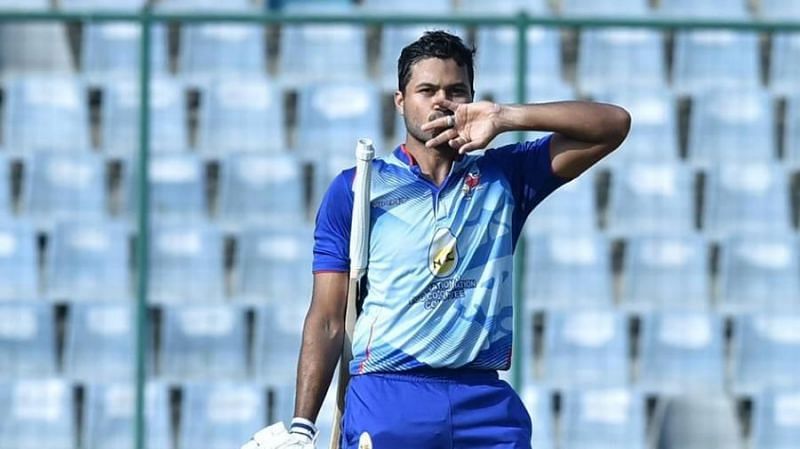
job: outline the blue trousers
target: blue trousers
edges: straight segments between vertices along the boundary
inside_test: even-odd
[[[367,431],[375,449],[531,449],[531,419],[519,397],[509,384],[499,379],[495,371],[461,370],[430,370],[403,373],[372,373],[353,376],[349,383],[345,401],[345,411],[342,423],[342,449],[358,449],[360,435]]]

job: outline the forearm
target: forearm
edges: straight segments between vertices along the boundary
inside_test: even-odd
[[[576,101],[559,102],[519,105],[501,105],[498,117],[498,127],[501,132],[514,131],[545,131],[558,133],[572,140],[590,143],[602,143],[619,144],[625,138],[630,122],[630,115],[623,109],[613,105],[599,103]]]
[[[296,390],[295,411],[294,416],[316,421],[317,416],[328,389],[342,349],[344,334],[344,320],[315,315],[312,311],[307,317],[304,325],[302,346],[298,364]]]

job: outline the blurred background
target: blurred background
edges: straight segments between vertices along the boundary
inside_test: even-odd
[[[503,102],[587,99],[617,103],[631,111],[634,127],[620,150],[546,200],[529,218],[518,254],[517,345],[513,370],[505,375],[520,392],[534,420],[533,448],[800,449],[800,171],[800,0],[269,0],[162,0],[147,6],[144,0],[0,0],[0,449],[122,449],[135,447],[137,337],[143,337],[145,446],[151,449],[235,449],[266,423],[291,419],[296,362],[303,320],[310,299],[313,216],[329,181],[352,164],[356,138],[369,135],[384,155],[404,140],[404,127],[392,104],[399,50],[427,29],[449,29],[477,47],[476,98]],[[334,22],[274,21],[274,13],[353,18]],[[325,448],[333,410],[328,399],[318,420]],[[444,25],[391,23],[408,15],[446,20]],[[533,20],[481,23],[486,18],[515,18],[521,11]],[[185,15],[199,12],[228,15],[195,20]],[[153,8],[150,22],[137,13],[145,6]],[[144,139],[139,117],[145,117],[150,139]],[[520,136],[503,135],[494,144],[510,143]],[[145,68],[139,63],[143,48],[150,54]],[[697,21],[726,23],[698,28]],[[147,312],[137,320],[137,304]]]

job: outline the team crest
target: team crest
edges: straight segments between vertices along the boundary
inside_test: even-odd
[[[373,449],[373,446],[372,441],[370,436],[368,432],[364,432],[360,435],[359,440],[358,449]]]
[[[479,170],[475,169],[465,175],[462,190],[466,199],[471,198],[473,192],[477,187],[479,185],[481,176]]]
[[[440,228],[435,233],[429,249],[429,270],[437,278],[447,277],[455,271],[459,258],[456,238],[452,233],[449,228]]]

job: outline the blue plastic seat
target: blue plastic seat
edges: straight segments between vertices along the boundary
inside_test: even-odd
[[[800,33],[774,33],[772,37],[771,50],[771,64],[769,74],[769,87],[771,91],[783,95],[791,95],[800,92],[800,53]],[[800,17],[800,6],[797,13]]]
[[[705,394],[711,391],[722,392],[724,385],[725,365],[724,336],[721,317],[701,312],[675,311],[663,311],[649,314],[643,317],[641,354],[638,379],[639,385],[643,390],[663,394]]]
[[[516,65],[517,45],[518,38],[516,29],[512,27],[479,27],[476,31],[476,45],[478,50],[475,62],[475,81],[482,91],[494,94],[502,90],[501,86],[515,86],[517,71]],[[532,27],[527,30],[527,59],[526,82],[530,84],[549,85],[559,85],[563,81],[561,60],[560,39],[557,29]]]
[[[228,305],[193,305],[169,306],[163,309],[162,335],[159,354],[159,373],[162,378],[172,380],[242,380],[247,376],[248,370],[246,344],[247,340],[246,331],[245,314],[243,310],[237,307]]]
[[[69,11],[98,11],[121,12],[134,12],[144,7],[148,0],[60,0],[59,5],[61,9]]]
[[[783,168],[774,164],[753,162],[749,163],[728,164],[716,166],[708,172],[705,184],[705,204],[703,208],[703,228],[711,236],[722,237],[735,233],[784,233],[790,231],[791,226],[790,213],[791,206],[787,176]]]
[[[140,71],[140,53],[141,27],[134,23],[89,23],[84,27],[82,37],[82,71],[93,77],[112,77],[137,79]],[[168,47],[166,27],[156,25],[151,32],[151,73],[158,75],[166,74],[169,70],[168,61]],[[75,4],[71,7],[92,9],[96,6],[88,5],[84,6]],[[102,8],[115,8],[115,2],[107,2]],[[84,1],[74,3],[94,3]],[[140,0],[134,0],[140,3],[145,3]],[[133,5],[129,5],[130,9],[134,9]]]
[[[4,145],[7,150],[13,152],[26,152],[36,150],[59,151],[86,151],[89,147],[89,121],[87,96],[82,82],[71,76],[46,74],[13,77],[4,83],[6,88],[4,126]]]
[[[706,90],[720,88],[733,89],[754,88],[760,86],[759,36],[755,32],[723,30],[686,30],[677,32],[675,39],[673,73],[673,87],[680,94],[698,94]],[[703,2],[692,2],[698,4]]]
[[[559,188],[539,204],[527,219],[525,230],[526,234],[548,233],[566,231],[586,234],[597,229],[598,208],[596,198],[596,185],[593,173],[585,173]]]
[[[663,15],[674,17],[688,18],[729,19],[748,19],[747,0],[706,0],[702,1],[684,0],[661,0],[658,12]]]
[[[543,362],[544,380],[547,384],[561,388],[567,388],[593,386],[620,386],[629,383],[628,343],[627,322],[624,315],[608,310],[583,310],[566,312],[552,312],[547,315],[546,322]]]
[[[302,340],[303,325],[308,308],[310,297],[298,294],[292,297],[281,298],[280,302],[273,302],[257,309],[254,351],[255,355],[255,372],[256,378],[272,386],[293,386],[297,371],[297,366]],[[311,272],[306,271],[309,277]]]
[[[10,163],[6,155],[2,154],[0,157],[0,220],[9,219],[12,213],[13,199],[11,189],[11,168]]]
[[[719,305],[722,310],[729,312],[742,312],[800,310],[800,277],[796,276],[800,268],[800,257],[798,253],[798,239],[790,235],[767,235],[758,236],[746,236],[732,237],[723,241],[720,248],[719,285]]]
[[[733,390],[743,394],[750,394],[767,389],[796,388],[800,387],[800,382],[797,375],[800,363],[800,316],[796,313],[786,314],[766,313],[739,316],[735,323],[732,347],[733,373]]]
[[[489,13],[494,14],[514,14],[523,11],[531,15],[546,15],[551,13],[547,0],[499,0],[492,2],[487,2],[483,0],[460,0],[458,3],[458,12],[472,15],[476,15]]]
[[[83,449],[103,449],[107,448],[134,449],[135,407],[135,389],[133,384],[115,381],[111,383],[91,383],[86,388],[83,406],[84,420],[82,427],[84,438]],[[148,449],[171,449],[169,391],[165,384],[154,381],[148,381],[145,390],[145,419],[146,429],[145,444]]]
[[[688,233],[694,230],[694,177],[691,170],[679,163],[637,163],[633,162],[614,168],[609,197],[608,230],[614,235],[637,235],[668,232],[681,233]]]
[[[150,211],[152,219],[157,222],[191,222],[202,221],[207,215],[205,183],[205,174],[203,162],[194,154],[161,154],[151,158],[149,162]],[[138,175],[135,168],[128,166],[125,176],[132,178],[127,181],[128,189],[130,214],[134,217],[137,198]]]
[[[266,78],[260,77],[248,77],[250,78],[222,79],[213,82],[208,90],[203,93],[202,107],[199,121],[198,146],[203,152],[213,155],[235,152],[284,152],[288,146],[284,128],[284,114],[283,95],[280,89]]]
[[[336,176],[344,170],[355,166],[355,161],[353,157],[345,154],[341,154],[336,156],[325,159],[318,157],[313,166],[313,172],[310,210],[315,213],[318,209],[321,202],[331,183]]]
[[[22,22],[16,23],[8,22],[0,25],[0,73],[10,74],[15,73],[69,74],[74,73],[74,67],[69,46],[68,31],[65,23],[48,22]],[[24,5],[26,10],[29,3],[33,9],[41,5],[41,0],[23,1],[16,0],[17,6]]]
[[[12,11],[17,9],[25,11],[44,10],[50,9],[50,2],[47,0],[30,0],[23,2],[18,1],[20,0],[0,0],[0,9],[5,10],[10,10]]]
[[[0,225],[0,276],[3,280],[0,284],[0,300],[20,300],[35,299],[39,297],[39,286],[40,278],[39,274],[38,249],[37,237],[34,228],[28,222],[2,221]]]
[[[734,401],[725,395],[713,394],[691,395],[692,394],[666,398],[659,404],[654,425],[653,440],[655,449],[744,449],[741,426],[738,420]]]
[[[610,89],[625,90],[637,87],[646,87],[662,90],[666,83],[666,71],[664,53],[663,37],[660,31],[636,29],[612,28],[610,29],[588,29],[583,31],[580,36],[577,73],[577,84],[584,93],[599,93]],[[617,2],[610,2],[606,4],[617,4]]]
[[[786,113],[784,134],[783,138],[785,159],[788,164],[793,167],[800,167],[800,93],[791,96],[787,100]]]
[[[400,2],[393,0],[363,0],[361,7],[364,12],[372,13],[391,14],[423,14],[427,15],[432,14],[446,15],[453,12],[453,8],[451,0],[407,0]]]
[[[180,72],[188,77],[201,83],[211,78],[243,75],[262,76],[266,74],[266,35],[262,26],[252,24],[208,23],[204,24],[183,25],[181,32]],[[225,2],[226,6],[230,5],[234,2]]]
[[[48,377],[56,374],[56,343],[55,314],[52,306],[46,302],[30,301],[12,301],[0,303],[0,365],[0,379],[39,379]]]
[[[645,401],[641,394],[624,388],[570,390],[563,395],[562,404],[562,418],[560,422],[561,449],[646,449],[646,420]]]
[[[800,18],[800,4],[793,0],[759,0],[760,11],[760,15],[765,18],[770,19],[786,20],[788,18]]]
[[[314,160],[325,160],[336,154],[352,159],[356,143],[359,138],[366,137],[373,139],[377,152],[382,148],[382,132],[381,102],[378,88],[375,84],[355,83],[329,83],[303,87],[298,94],[298,117],[297,121],[298,131],[296,147],[300,154],[307,155]]]
[[[238,249],[236,263],[237,281],[234,296],[237,300],[249,303],[277,305],[291,303],[304,302],[311,297],[312,279],[311,265],[313,240],[313,232],[310,226],[299,226],[294,223],[289,226],[287,221],[282,227],[256,227],[246,228],[237,239]]]
[[[767,91],[759,89],[723,89],[708,91],[696,97],[693,106],[689,131],[688,151],[690,160],[697,165],[706,166],[729,162],[740,163],[758,161],[771,161],[776,159],[775,125],[773,100]]]
[[[532,385],[525,385],[520,393],[520,397],[528,412],[532,420],[532,447],[539,449],[551,449],[555,448],[555,443],[554,414],[549,390]]]
[[[155,4],[157,9],[168,12],[184,12],[188,11],[192,12],[196,11],[215,12],[230,12],[234,13],[249,12],[254,12],[258,11],[254,2],[250,0],[229,0],[222,2],[211,0],[162,0]]]
[[[710,307],[711,287],[708,270],[709,250],[704,238],[694,234],[669,234],[657,236],[632,236],[627,242],[625,253],[620,297],[623,308],[637,312],[648,312],[658,310],[706,310]]]
[[[91,153],[76,154],[58,153],[37,153],[31,157],[30,162],[26,167],[23,183],[22,210],[44,228],[50,226],[59,221],[70,220],[96,220],[106,218],[108,214],[106,206],[107,197],[105,187],[106,183],[105,162],[99,155]]]
[[[612,302],[610,251],[608,241],[603,236],[591,234],[529,235],[527,239],[524,274],[524,297],[529,306],[553,308],[588,307],[592,308],[610,306]],[[578,278],[582,282],[574,282]]]
[[[58,449],[74,449],[77,433],[75,426],[75,414],[72,399],[72,389],[68,383],[59,378],[49,378],[40,380],[22,379],[0,382],[0,449],[33,449],[37,448]]]
[[[120,79],[109,82],[103,87],[103,100],[101,110],[102,126],[101,124],[102,145],[105,150],[111,153],[126,154],[136,154],[139,150],[140,137],[139,112],[140,98],[138,81],[132,78],[126,80]],[[151,97],[150,106],[150,150],[154,153],[183,151],[188,148],[188,135],[183,83],[174,79],[155,76],[151,81],[150,86]]]
[[[64,373],[67,378],[87,382],[134,382],[136,363],[132,355],[136,353],[136,321],[135,310],[131,303],[118,304],[95,303],[73,303],[70,308],[64,347]],[[149,373],[153,372],[152,352],[148,351],[148,363]]]
[[[466,30],[462,27],[456,27],[448,25],[429,25],[387,25],[382,28],[381,35],[380,57],[379,62],[381,86],[385,89],[390,91],[394,91],[398,89],[398,60],[401,54],[402,49],[416,40],[423,35],[426,31],[439,30],[445,30],[464,39],[466,35]]]
[[[93,299],[130,299],[131,289],[129,268],[130,250],[127,227],[123,223],[107,222],[64,222],[56,225],[47,248],[46,281],[46,294],[49,298],[74,300]]]
[[[752,416],[752,449],[792,449],[800,439],[800,420],[796,417],[800,416],[800,388],[787,389],[769,390],[761,393],[754,398],[754,412]]]
[[[239,446],[252,437],[253,433],[267,425],[267,392],[257,386],[249,384],[220,382],[211,384],[191,383],[183,386],[183,399],[181,406],[182,424],[178,434],[178,447],[183,448],[200,447],[210,449],[228,449]]]
[[[608,93],[598,95],[598,101],[619,105],[628,110],[635,119],[632,124],[628,135],[620,147],[604,160],[612,166],[634,161],[643,162],[671,163],[677,161],[679,156],[678,142],[677,103],[675,95],[667,89],[640,87],[614,89]]]
[[[586,0],[562,0],[560,10],[563,15],[572,15],[588,17],[607,16],[615,17],[626,16],[642,17],[649,15],[649,2],[646,0],[614,0],[610,1]]]
[[[198,224],[188,225],[173,224],[156,226],[151,233],[149,295],[150,302],[173,303],[177,302],[204,303],[221,301],[224,296],[224,282],[223,239],[219,230],[206,224]]]

